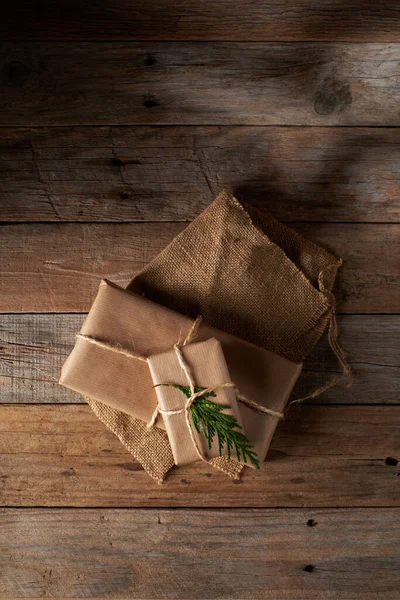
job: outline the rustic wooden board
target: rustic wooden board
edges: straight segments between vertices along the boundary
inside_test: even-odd
[[[2,314],[0,318],[0,359],[1,403],[82,403],[81,396],[57,384],[62,365],[74,345],[75,334],[79,331],[85,315],[77,314]],[[318,402],[399,404],[400,370],[400,317],[379,315],[344,315],[339,318],[342,346],[346,350],[354,375],[354,384],[350,389],[340,386],[331,389],[318,398]],[[324,338],[307,360],[303,368],[303,372],[295,391],[294,397],[301,397],[314,390],[340,371],[337,362]]]
[[[175,469],[162,486],[154,482],[115,437],[97,418],[86,405],[1,405],[0,410],[1,504],[8,506],[70,506],[93,507],[176,506],[191,507],[228,506],[285,507],[324,506],[400,506],[400,479],[399,475],[400,443],[398,433],[400,422],[400,406],[312,406],[293,409],[284,423],[280,424],[274,437],[267,461],[259,472],[247,468],[240,483],[234,482],[225,475],[201,463]]]
[[[267,598],[277,600],[398,600],[400,585],[399,520],[400,494],[399,315],[399,296],[399,109],[400,9],[396,1],[353,0],[346,5],[328,0],[289,0],[284,3],[223,0],[208,4],[201,0],[97,3],[42,3],[40,11],[24,0],[6,7],[0,23],[0,36],[11,41],[0,46],[0,220],[4,224],[0,238],[0,313],[0,354],[0,540],[0,597],[238,598]],[[356,376],[353,389],[336,388],[309,406],[293,409],[274,437],[267,462],[259,473],[248,469],[239,485],[203,463],[174,471],[164,486],[157,486],[81,400],[56,384],[59,371],[103,275],[123,285],[185,226],[171,221],[190,221],[225,187],[245,199],[255,198],[282,221],[303,221],[292,226],[346,259],[338,284],[339,311],[350,313],[339,318],[345,347]],[[325,341],[308,359],[296,394],[303,395],[339,371]],[[53,314],[11,314],[20,311],[49,311]],[[14,44],[17,39],[40,42]]]
[[[19,0],[18,3],[8,3],[4,8],[3,18],[0,24],[1,39],[61,40],[216,40],[282,40],[291,41],[308,40],[383,41],[400,41],[399,30],[400,9],[397,0],[388,0],[378,3],[373,0],[355,0],[345,3],[328,0],[288,0],[284,2],[248,0],[221,0],[211,3],[204,0],[186,0],[179,2],[172,0],[152,0],[145,3],[116,0],[112,3],[83,0],[74,3],[70,2],[64,7],[48,0],[40,4],[40,12],[30,0]]]
[[[191,220],[205,208],[220,190],[228,189],[248,199],[255,199],[282,221],[398,222],[400,218],[400,129],[305,127],[145,127],[127,127],[8,128],[3,129],[0,142],[0,221],[159,221]]]
[[[137,510],[22,510],[2,509],[1,514],[3,523],[1,540],[0,565],[3,574],[0,592],[2,598],[19,597],[113,597],[139,599],[215,598],[289,600],[324,599],[397,600],[400,583],[399,528],[394,526],[400,519],[400,509],[374,510],[231,510],[227,511]],[[311,518],[315,526],[307,526]]]
[[[255,124],[328,125],[400,125],[398,108],[400,44],[291,43],[179,42],[172,44],[166,42],[94,43],[43,43],[3,44],[0,53],[2,92],[0,99],[0,125],[48,125],[155,124]]]
[[[97,290],[101,277],[107,277],[119,284],[125,284],[181,231],[185,225],[180,223],[88,224],[19,224],[3,226],[0,241],[0,262],[2,269],[0,276],[0,312],[84,312],[88,310]],[[299,224],[294,224],[296,230],[342,257],[345,262],[338,279],[339,312],[399,313],[399,290],[398,286],[400,226],[396,224]]]

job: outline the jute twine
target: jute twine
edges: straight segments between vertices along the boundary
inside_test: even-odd
[[[331,291],[327,289],[323,282],[323,274],[319,273],[318,280],[320,290],[324,295],[330,307],[329,311],[330,313],[328,329],[328,342],[338,361],[342,369],[342,373],[318,388],[310,394],[301,398],[296,399],[287,404],[286,411],[294,404],[299,404],[310,399],[314,399],[344,379],[348,380],[345,387],[350,388],[353,382],[353,376],[351,368],[347,361],[346,355],[338,342],[338,329],[336,315],[336,300],[334,295]],[[340,259],[340,265],[343,263]]]
[[[197,399],[205,394],[225,388],[234,388],[239,402],[260,413],[284,419],[284,413],[272,410],[261,405],[241,394],[240,393],[233,382],[226,382],[218,384],[196,392],[196,383],[190,366],[183,356],[182,348],[193,341],[197,334],[198,329],[203,318],[199,315],[194,322],[187,336],[182,343],[176,343],[173,347],[177,357],[179,364],[184,372],[190,389],[190,396],[183,407],[169,410],[162,409],[158,404],[148,425],[148,429],[154,427],[160,414],[171,415],[184,414],[189,433],[197,454],[202,461],[209,462],[199,446],[193,426],[190,409],[193,404]],[[90,336],[79,333],[76,337],[97,346],[142,362],[148,362],[149,357],[99,339],[95,337]]]

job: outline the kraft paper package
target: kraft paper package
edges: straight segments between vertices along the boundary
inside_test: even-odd
[[[227,448],[223,444],[219,447],[215,433],[208,446],[204,431],[198,431],[193,424],[193,416],[189,422],[186,420],[185,405],[190,392],[186,374],[179,361],[175,348],[168,351],[151,355],[148,360],[149,367],[157,396],[158,405],[160,409],[167,412],[162,415],[174,459],[175,465],[183,465],[202,460],[227,455]],[[203,342],[190,343],[180,348],[185,362],[189,367],[195,383],[195,387],[201,387],[207,389],[215,387],[211,392],[214,404],[224,407],[223,414],[232,416],[239,427],[243,429],[236,393],[233,387],[228,387],[231,379],[222,349],[221,343],[215,338],[210,338]]]

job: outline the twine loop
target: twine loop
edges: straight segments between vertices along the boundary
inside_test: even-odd
[[[336,314],[336,300],[334,294],[325,286],[323,278],[324,272],[321,271],[318,278],[319,290],[323,294],[328,305],[328,317],[329,321],[328,330],[328,342],[340,365],[342,370],[341,374],[333,378],[310,394],[304,397],[291,401],[286,408],[286,413],[293,404],[299,404],[307,400],[316,398],[324,392],[337,384],[344,379],[348,379],[345,387],[350,388],[353,382],[353,375],[345,353],[339,344],[338,339],[339,335]],[[340,265],[342,264],[342,260],[340,260]]]

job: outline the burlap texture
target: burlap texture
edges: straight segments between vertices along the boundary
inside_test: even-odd
[[[331,290],[340,261],[325,250],[303,238],[291,229],[279,223],[270,215],[241,204],[231,195],[223,192],[202,214],[179,235],[132,281],[128,288],[145,295],[152,300],[192,317],[201,314],[206,323],[297,362],[302,362],[323,333],[330,317],[330,301],[319,288],[319,281],[323,280],[326,289]]]
[[[123,412],[110,407],[103,403],[85,396],[85,399],[98,418],[115,434],[122,443],[143,467],[146,472],[158,483],[162,483],[170,469],[174,466],[174,462],[171,449],[166,432],[156,427],[149,429],[146,423]],[[233,479],[238,480],[242,469],[242,465],[223,456],[210,459],[210,464],[225,473]]]
[[[166,432],[161,429],[156,427],[148,428],[145,422],[134,418],[126,413],[112,408],[105,404],[91,398],[85,397],[85,399],[99,419],[112,431],[141,464],[147,473],[159,483],[162,483],[167,473],[174,465],[174,460]]]
[[[301,362],[314,346],[326,328],[332,313],[332,305],[329,297],[340,261],[328,252],[302,237],[289,228],[279,223],[268,214],[240,204],[233,196],[224,192],[191,224],[166,247],[131,283],[128,288],[143,294],[150,299],[193,318],[200,314],[208,324],[297,362]],[[90,400],[90,404],[100,418],[135,456],[154,479],[161,481],[174,463],[166,434],[158,430],[150,434],[142,422],[124,413]],[[241,466],[222,457],[212,460],[215,466],[236,479],[240,474]]]

